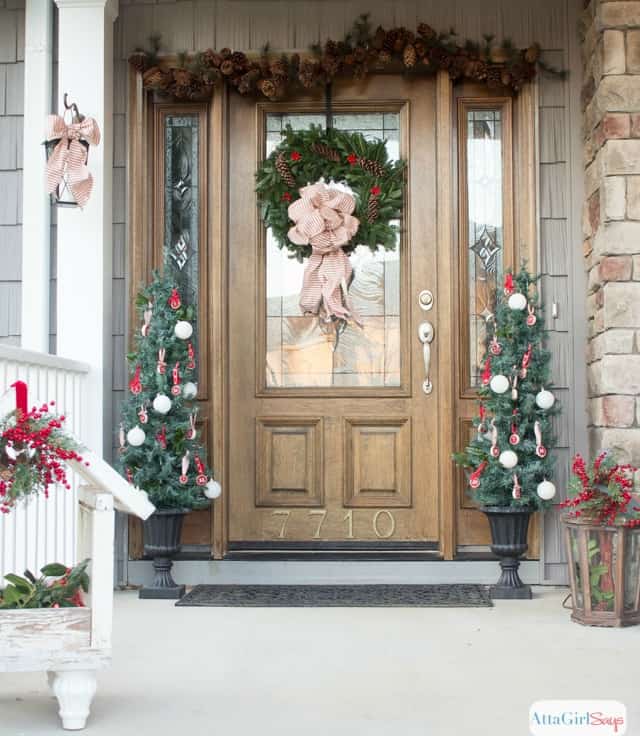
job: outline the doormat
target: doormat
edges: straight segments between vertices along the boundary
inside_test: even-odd
[[[198,585],[174,605],[201,607],[493,607],[488,586],[472,584],[435,584],[429,585],[377,584],[357,585]]]

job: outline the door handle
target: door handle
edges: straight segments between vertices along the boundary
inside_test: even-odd
[[[423,393],[430,394],[433,389],[433,385],[430,379],[431,347],[434,337],[434,329],[432,323],[428,321],[423,321],[418,328],[418,337],[423,346],[424,367],[425,371],[425,378],[422,385]]]

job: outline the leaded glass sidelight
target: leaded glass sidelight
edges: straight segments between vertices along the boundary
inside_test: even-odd
[[[174,269],[180,293],[187,304],[197,305],[199,292],[200,188],[199,155],[199,132],[200,117],[198,113],[177,115],[171,114],[164,115],[164,245],[165,255]],[[197,335],[193,334],[192,342],[197,352]]]
[[[351,302],[362,318],[363,328],[350,324],[340,335],[335,351],[336,338],[334,329],[323,328],[317,317],[303,315],[298,303],[305,265],[290,258],[285,250],[280,250],[271,234],[266,232],[266,387],[398,387],[401,383],[400,348],[400,258],[399,235],[395,250],[372,253],[366,246],[358,246],[349,256],[355,274],[350,289]],[[385,139],[390,157],[396,160],[399,156],[400,114],[395,112],[334,114],[333,123],[336,128],[360,132],[367,138]],[[313,125],[325,125],[325,115],[268,113],[266,121],[266,155],[272,152],[281,140],[283,130],[288,124],[295,129],[307,128]]]
[[[463,213],[462,237],[467,267],[468,360],[467,372],[471,389],[479,386],[486,347],[486,321],[493,311],[491,296],[500,279],[503,269],[505,245],[504,178],[504,132],[505,120],[503,105],[479,109],[475,108],[465,108],[461,121],[465,127],[460,132],[465,136],[461,150],[465,153],[461,162],[463,180],[465,188],[462,193]]]
[[[199,203],[199,114],[191,115],[167,115],[164,119],[164,151],[165,157],[164,178],[164,242],[166,253],[179,276],[183,290],[196,300],[198,295]]]

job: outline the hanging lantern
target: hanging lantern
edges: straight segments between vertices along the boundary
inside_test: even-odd
[[[46,155],[46,175],[47,189],[51,196],[53,203],[65,207],[84,207],[89,200],[93,184],[93,178],[87,167],[88,156],[90,145],[97,145],[100,141],[100,133],[96,120],[81,115],[75,102],[69,106],[66,93],[64,99],[65,112],[63,117],[56,115],[49,115],[47,119],[46,136],[44,143]],[[71,122],[67,121],[67,116],[71,116]]]

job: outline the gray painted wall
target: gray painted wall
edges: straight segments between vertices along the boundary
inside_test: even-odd
[[[541,43],[548,62],[571,71],[565,80],[544,76],[539,80],[539,174],[540,260],[553,360],[553,373],[564,411],[558,421],[558,489],[564,489],[571,454],[586,447],[584,340],[585,290],[582,263],[580,225],[582,188],[579,90],[581,75],[577,29],[580,0],[453,0],[400,0],[384,2],[355,0],[120,0],[120,11],[115,30],[114,132],[113,391],[113,416],[118,416],[126,384],[125,353],[126,315],[126,109],[127,57],[136,46],[145,45],[150,33],[161,33],[166,53],[225,46],[257,51],[268,41],[273,49],[305,49],[313,42],[343,35],[360,12],[370,12],[373,24],[414,26],[423,19],[438,29],[456,28],[460,36],[480,39],[485,32],[508,38],[521,47],[535,40]],[[24,18],[23,1],[0,0],[0,229],[0,340],[19,342],[20,283],[22,98]],[[556,517],[550,513],[545,523],[543,554],[545,576],[550,581],[564,580],[564,555]],[[55,350],[55,290],[52,290],[52,350]],[[551,302],[558,303],[558,319],[550,318]],[[55,213],[52,228],[52,249],[55,253]]]

